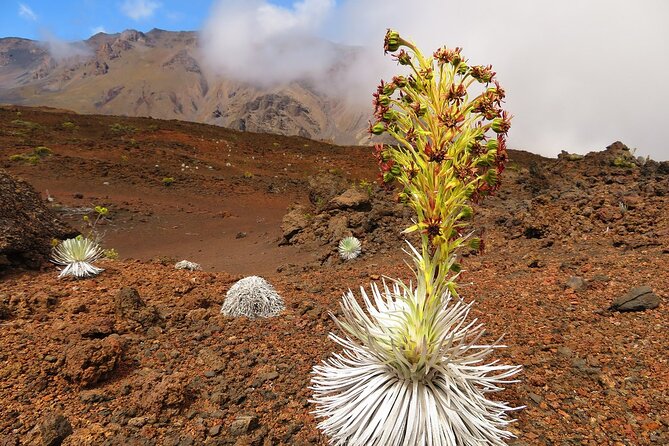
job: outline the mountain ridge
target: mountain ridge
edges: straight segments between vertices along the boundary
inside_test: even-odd
[[[233,129],[301,136],[344,144],[355,144],[366,141],[367,118],[361,111],[339,99],[327,96],[306,81],[299,81],[288,84],[262,87],[220,76],[208,68],[198,45],[199,35],[193,31],[168,31],[154,28],[146,33],[131,29],[112,34],[98,33],[83,41],[71,42],[46,42],[10,37],[0,39],[0,102],[28,106],[48,106],[77,112],[184,120],[217,125]]]

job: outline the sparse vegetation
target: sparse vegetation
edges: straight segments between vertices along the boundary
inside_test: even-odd
[[[119,255],[117,251],[114,248],[104,249],[104,257],[111,260],[115,260],[117,259]]]
[[[136,132],[137,128],[134,127],[129,125],[125,125],[120,123],[114,123],[109,127],[112,132],[118,134],[131,134]]]
[[[33,130],[37,129],[41,127],[40,124],[30,121],[23,120],[19,119],[16,119],[11,122],[13,125],[23,127],[27,129]]]
[[[373,182],[370,182],[364,179],[358,183],[358,187],[363,190],[371,197],[373,192]]]
[[[172,177],[164,177],[162,180],[162,184],[165,186],[170,186],[174,183],[175,179]]]
[[[35,148],[32,152],[24,154],[14,154],[9,156],[9,160],[13,162],[23,162],[34,165],[38,163],[42,159],[48,156],[52,155],[52,151],[48,147],[40,146]]]
[[[35,148],[33,152],[36,156],[43,157],[48,156],[52,154],[52,152],[48,147],[42,146],[38,146],[40,147]]]
[[[617,156],[611,162],[614,167],[623,168],[632,168],[636,167],[636,165],[633,160],[627,158],[622,156]]]
[[[243,173],[243,177],[247,179],[250,179],[254,177],[254,174],[248,171],[246,171]]]
[[[70,121],[66,121],[61,124],[61,128],[67,130],[73,130],[77,128],[77,125],[74,123]]]

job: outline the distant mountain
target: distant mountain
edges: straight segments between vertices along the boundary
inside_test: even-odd
[[[357,143],[366,140],[366,127],[368,116],[339,100],[324,95],[304,82],[295,82],[285,86],[262,88],[231,80],[207,71],[198,48],[198,35],[194,32],[173,32],[155,29],[146,33],[130,30],[115,34],[98,33],[87,40],[73,44],[68,56],[68,46],[50,52],[45,43],[19,38],[0,38],[0,102],[23,105],[43,105],[67,109],[82,113],[140,116],[201,122],[242,130],[301,136],[347,144]]]

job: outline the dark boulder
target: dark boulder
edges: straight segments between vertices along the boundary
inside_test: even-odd
[[[36,269],[50,256],[52,238],[62,239],[75,236],[78,232],[61,221],[53,210],[49,209],[32,186],[24,181],[16,179],[0,168],[0,268],[11,266],[21,266]]]

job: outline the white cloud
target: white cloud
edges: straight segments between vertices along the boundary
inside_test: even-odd
[[[340,0],[301,0],[288,9],[272,5],[266,0],[218,0],[202,32],[203,51],[211,65],[225,74],[253,82],[267,84],[313,78],[324,91],[334,91],[364,103],[371,116],[371,95],[380,78],[390,78],[398,69],[395,62],[383,55],[382,44],[385,28],[392,27],[413,40],[428,54],[443,45],[464,47],[463,53],[474,64],[492,64],[507,92],[507,107],[515,116],[510,134],[510,146],[553,156],[563,149],[581,153],[602,148],[617,139],[640,150],[636,153],[662,160],[669,159],[669,145],[663,135],[669,98],[662,75],[669,71],[669,30],[663,19],[669,16],[669,3],[665,0],[602,0],[576,1],[532,0],[508,2],[485,0],[466,2],[451,0],[422,0],[419,7],[408,8],[406,0]],[[360,46],[360,57],[344,56],[325,41],[324,37],[342,44]]]
[[[91,29],[91,34],[94,35],[100,33],[107,33],[106,29],[102,26],[98,26]]]
[[[35,21],[37,20],[37,17],[33,10],[30,7],[23,3],[19,3],[19,8],[18,13],[20,17],[30,20]]]
[[[92,54],[91,50],[82,42],[69,42],[59,38],[47,29],[40,30],[41,40],[46,47],[52,57],[58,62],[66,59],[80,57],[87,57]]]
[[[161,7],[161,3],[151,0],[125,0],[121,7],[123,13],[134,20],[139,20],[151,17],[157,9]]]
[[[293,10],[273,5],[264,0],[226,0],[217,2],[210,17],[202,32],[203,51],[209,63],[216,69],[228,76],[264,85],[287,82],[297,79],[317,77],[330,65],[333,57],[331,45],[317,38],[325,18],[333,12],[335,0],[305,0],[296,3]]]

